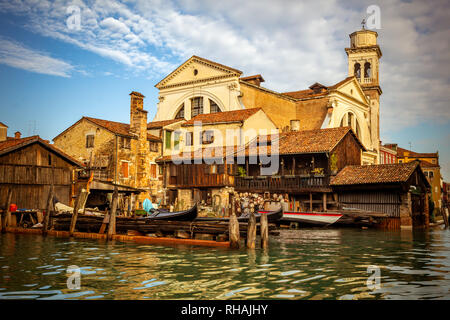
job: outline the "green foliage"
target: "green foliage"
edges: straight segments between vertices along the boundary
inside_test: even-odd
[[[246,171],[243,167],[239,166],[237,172],[239,177],[245,177],[246,175]]]

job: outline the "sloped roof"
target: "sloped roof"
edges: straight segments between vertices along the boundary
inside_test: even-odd
[[[1,122],[0,121],[0,126],[2,126],[8,128],[8,126]]]
[[[321,153],[331,152],[348,133],[352,134],[363,151],[366,150],[354,133],[351,127],[338,127],[336,128],[319,129],[311,130],[280,133],[278,141],[278,150],[277,154],[283,155],[296,154]],[[256,139],[253,139],[245,148],[245,155],[256,155],[260,153],[259,147],[256,146]],[[267,154],[272,154],[272,146],[274,141],[273,136],[261,136],[257,138],[264,145],[265,140],[272,142],[267,145],[262,148],[267,148]]]
[[[421,167],[424,168],[439,168],[441,167],[437,164],[434,164],[430,162],[422,160],[419,160],[420,164]]]
[[[415,162],[391,164],[369,165],[357,165],[347,166],[338,173],[329,183],[336,186],[341,185],[375,184],[386,183],[402,183],[407,181],[419,165],[419,162],[413,161]]]
[[[45,147],[45,148],[49,149],[63,158],[67,161],[78,166],[82,167],[83,165],[78,161],[74,158],[65,153],[61,150],[53,145],[42,139],[37,135],[34,136],[32,136],[19,139],[13,139],[2,142],[0,142],[0,155],[3,155],[12,152],[16,150],[34,143],[39,143]]]
[[[204,114],[200,114],[196,116],[190,120],[182,124],[182,126],[192,126],[196,122],[200,122],[203,124],[226,123],[240,122],[244,121],[257,112],[261,110],[261,108],[252,108],[250,109],[246,109],[231,111],[220,112],[214,113]]]
[[[119,135],[131,138],[135,138],[136,137],[130,134],[130,126],[129,124],[112,121],[101,119],[89,117],[82,117],[81,119],[55,137],[53,140],[62,135],[70,129],[79,123],[83,120],[87,120],[113,133]],[[154,141],[162,141],[159,137],[151,134],[147,134],[147,139]]]
[[[298,99],[302,99],[315,98],[325,96],[329,94],[331,90],[335,90],[336,89],[347,82],[351,80],[355,76],[350,76],[331,86],[325,86],[321,84],[317,83],[313,84],[309,89],[290,92],[285,92],[281,94],[287,95],[293,98]],[[313,88],[315,87],[316,87],[324,89],[320,92],[314,91]]]
[[[191,152],[186,152],[172,155],[168,155],[160,157],[155,160],[159,162],[164,162],[171,161],[175,159],[181,160],[182,159],[190,160],[199,159],[224,159],[227,154],[236,152],[239,146],[226,146],[222,147],[218,146],[219,147],[203,147]]]
[[[409,153],[408,154],[407,156],[413,158],[438,158],[438,153],[419,153],[412,151],[399,147],[397,147],[397,156],[401,158],[405,157],[405,153]]]
[[[179,118],[177,119],[165,120],[157,121],[153,121],[148,123],[147,125],[147,129],[158,129],[171,124],[181,121],[185,121],[185,119],[183,118]]]

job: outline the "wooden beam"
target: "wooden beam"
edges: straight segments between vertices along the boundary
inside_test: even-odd
[[[47,233],[49,227],[50,215],[54,208],[53,208],[54,188],[53,183],[50,188],[50,189],[47,201],[46,213],[43,220],[43,234],[44,236],[48,234]]]
[[[5,205],[5,208],[2,213],[2,233],[6,233],[6,227],[11,224],[11,215],[10,208],[12,196],[12,187],[9,187],[8,190],[7,197]]]
[[[75,230],[77,218],[78,218],[79,210],[84,210],[88,195],[90,195],[88,191],[84,189],[81,189],[79,193],[78,197],[77,197],[73,213],[69,232],[72,237]]]
[[[313,198],[312,193],[309,193],[309,209],[311,213],[313,210]]]
[[[327,194],[325,193],[323,193],[323,210],[326,211],[327,211]]]
[[[118,202],[118,191],[116,186],[112,197],[112,204],[110,216],[110,219],[108,227],[107,238],[108,240],[112,240],[113,235],[116,233],[116,213]]]
[[[239,225],[235,212],[235,199],[233,196],[232,207],[232,213],[229,220],[229,232],[230,248],[234,248],[238,249],[240,246],[240,236]]]
[[[247,242],[246,244],[248,249],[255,249],[256,233],[256,218],[253,212],[250,215],[248,222],[247,235]]]
[[[268,213],[264,212],[261,214],[260,221],[260,228],[261,244],[261,248],[266,249],[268,248],[269,244],[268,225],[268,221],[267,214]]]

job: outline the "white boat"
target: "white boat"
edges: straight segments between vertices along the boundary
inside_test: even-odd
[[[293,212],[285,211],[281,220],[286,221],[294,222],[298,222],[303,225],[307,225],[322,226],[330,225],[338,221],[343,215],[339,213],[313,212]]]

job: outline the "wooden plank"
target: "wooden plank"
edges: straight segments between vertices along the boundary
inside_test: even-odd
[[[112,236],[116,233],[116,213],[118,202],[118,190],[116,185],[114,188],[114,192],[112,198],[112,205],[111,210],[110,219],[108,227],[107,238],[108,240],[112,240]]]
[[[53,203],[54,191],[54,187],[55,186],[51,185],[49,195],[48,193],[47,206],[46,213],[44,217],[43,226],[43,235],[46,235],[48,231],[50,217],[51,213],[53,210]]]
[[[268,221],[267,214],[268,213],[264,212],[261,214],[260,221],[260,228],[261,244],[261,248],[266,249],[268,248],[269,244],[268,225]]]
[[[81,189],[77,198],[72,216],[70,229],[69,232],[72,237],[75,230],[76,224],[79,212],[79,210],[84,210],[85,206],[89,193],[86,189]]]
[[[247,236],[247,248],[250,249],[255,249],[256,233],[256,218],[254,214],[255,213],[251,213],[248,221]]]
[[[2,224],[1,229],[2,227],[2,233],[6,233],[6,229],[7,225],[10,225],[10,219],[11,221],[10,214],[11,216],[10,209],[11,202],[12,196],[12,188],[11,186],[8,190],[5,206],[5,208],[2,213]]]

